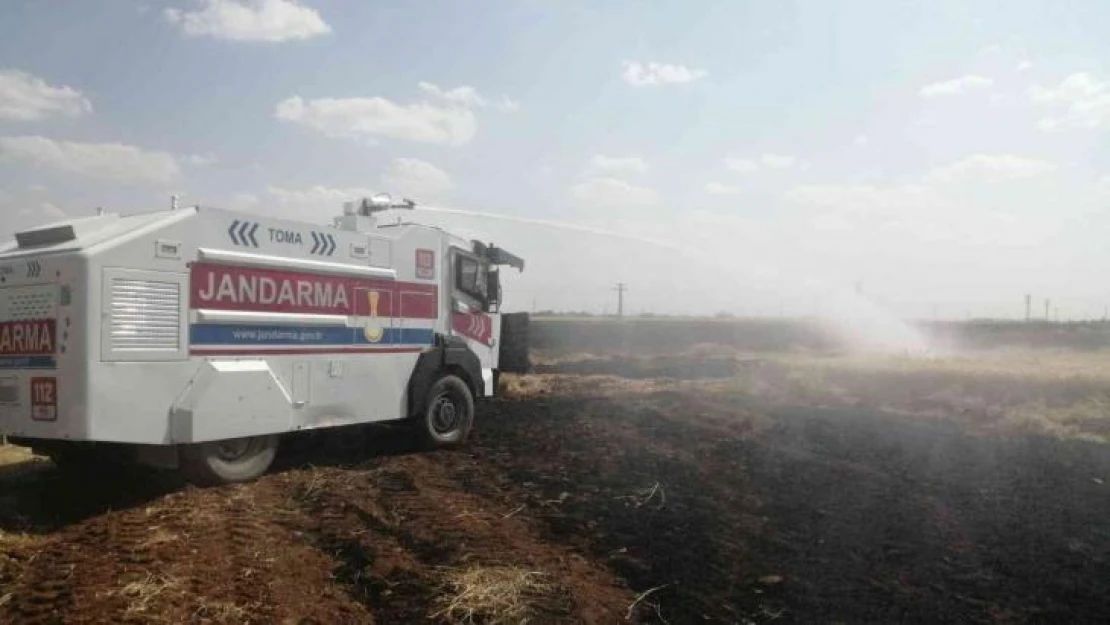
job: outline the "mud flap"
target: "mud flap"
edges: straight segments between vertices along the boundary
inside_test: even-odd
[[[530,318],[528,313],[506,313],[501,315],[501,335],[500,335],[498,364],[500,371],[515,373],[531,373],[533,369],[529,356],[529,347],[530,343],[529,330]]]

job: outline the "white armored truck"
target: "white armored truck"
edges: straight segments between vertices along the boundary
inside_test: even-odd
[[[377,224],[377,211],[414,206],[381,196],[348,204],[330,228],[199,207],[125,216],[106,214],[19,232],[14,243],[0,247],[0,433],[63,464],[76,465],[109,451],[148,465],[179,469],[193,482],[211,484],[253,479],[268,469],[283,432],[407,419],[430,446],[453,446],[465,441],[473,423],[475,399],[493,396],[497,388],[501,293],[498,267],[508,265],[523,271],[523,260],[500,248],[454,236],[438,228],[408,223]]]

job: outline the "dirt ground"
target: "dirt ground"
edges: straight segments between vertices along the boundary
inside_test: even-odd
[[[540,374],[507,379],[509,396],[485,405],[473,441],[461,451],[416,453],[402,432],[375,428],[361,442],[348,435],[291,444],[272,473],[253,484],[209,489],[186,487],[168,475],[137,472],[67,477],[43,462],[16,455],[0,468],[0,623],[326,623],[499,622],[545,623],[1110,622],[1110,448],[1095,440],[1035,435],[987,435],[962,415],[928,417],[847,402],[803,402],[801,395],[760,394],[741,382],[748,362],[673,358],[653,361],[588,360],[547,363]],[[515,595],[520,611],[510,618],[495,605],[466,610],[459,573],[504,570],[541,582]]]

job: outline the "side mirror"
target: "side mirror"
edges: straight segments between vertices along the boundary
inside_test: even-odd
[[[487,271],[486,300],[486,304],[487,312],[491,312],[499,308],[501,301],[501,289],[498,271]]]

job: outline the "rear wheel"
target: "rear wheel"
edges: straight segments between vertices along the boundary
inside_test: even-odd
[[[207,442],[184,446],[181,451],[181,471],[187,479],[195,484],[205,486],[215,485],[253,480],[266,472],[272,463],[276,454],[278,441],[277,436],[269,435]]]
[[[459,377],[452,375],[445,375],[437,380],[430,388],[424,403],[424,409],[418,416],[417,427],[421,440],[428,446],[438,448],[455,447],[465,442],[471,431],[474,419],[475,407],[473,395],[468,385]]]

